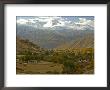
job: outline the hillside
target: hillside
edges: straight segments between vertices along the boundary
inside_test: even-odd
[[[53,50],[45,49],[45,50],[41,48],[37,45],[36,45],[31,42],[27,40],[23,40],[23,39],[17,37],[17,46],[16,63],[16,68],[17,74],[93,74],[94,72],[94,49],[92,48],[87,48],[79,49],[81,48],[75,49],[69,49],[59,50],[61,49]],[[78,48],[77,44],[76,45]]]
[[[52,62],[54,61],[48,62],[49,57],[47,60],[47,57],[49,53],[48,49],[47,51],[41,48],[37,45],[34,44],[28,40],[20,39],[22,38],[17,37],[16,40],[16,73],[19,74],[39,74],[54,73],[58,74],[56,73],[62,73],[63,69],[62,66],[63,68],[63,64],[56,63]]]
[[[62,45],[57,47],[56,49],[62,49],[75,48],[94,48],[94,37],[89,35],[87,36],[85,36],[81,38],[77,38],[76,40],[71,41],[68,43],[62,44]]]
[[[17,37],[16,40],[16,45],[17,43],[16,48],[16,53],[18,54],[22,54],[28,52],[32,53],[42,50],[39,46],[34,44],[28,40],[20,39],[22,38]]]

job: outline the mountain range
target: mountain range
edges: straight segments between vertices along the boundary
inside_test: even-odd
[[[94,46],[94,30],[92,30],[88,28],[84,29],[86,30],[81,30],[73,29],[75,30],[68,28],[70,29],[66,28],[63,28],[57,27],[53,29],[49,28],[45,29],[39,29],[30,25],[19,24],[18,23],[16,29],[17,29],[16,33],[17,31],[17,37],[21,38],[22,39],[27,39],[31,42],[38,45],[39,46],[43,48],[50,49],[59,48],[57,49],[73,48],[93,48]]]

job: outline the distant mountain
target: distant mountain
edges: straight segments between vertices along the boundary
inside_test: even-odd
[[[66,47],[73,47],[73,48],[77,47],[81,48],[79,47],[85,47],[83,48],[89,47],[93,47],[94,35],[94,30],[76,30],[64,28],[57,28],[56,30],[50,29],[38,29],[35,27],[30,26],[32,25],[28,26],[30,25],[25,26],[27,25],[17,25],[17,36],[23,39],[27,39],[33,43],[38,45],[43,48],[52,49],[54,48],[65,47],[65,43],[66,45]]]

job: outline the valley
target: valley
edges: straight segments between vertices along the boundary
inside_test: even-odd
[[[16,74],[64,74],[94,74],[94,61],[95,63],[94,56],[94,30],[94,16],[17,16],[16,19]]]
[[[37,45],[33,44],[34,43],[27,41],[29,40],[25,40],[18,38],[17,39],[17,46],[16,67],[16,73],[19,74],[93,74],[94,72],[94,49],[92,48],[77,48],[59,49],[45,49],[41,48]]]

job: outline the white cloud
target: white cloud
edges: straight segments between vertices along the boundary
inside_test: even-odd
[[[36,23],[35,19],[28,19],[28,22],[35,23]]]
[[[65,21],[64,23],[63,18],[59,17],[49,17],[47,18],[43,21],[47,21],[46,24],[43,25],[43,27],[52,27],[50,28],[57,26],[64,26],[65,25]]]
[[[44,27],[52,27],[52,20],[49,20],[46,22],[47,23],[42,26]]]
[[[94,21],[93,20],[89,20],[85,18],[79,18],[78,21],[74,22],[74,20],[69,20],[66,18],[55,16],[36,16],[38,17],[29,18],[23,19],[25,18],[21,19],[23,18],[17,20],[17,23],[20,24],[32,25],[34,27],[41,28],[43,28],[41,29],[46,28],[61,27],[70,28],[74,30],[81,30],[90,29],[88,28],[93,29],[94,27]]]
[[[56,16],[48,16],[50,17],[44,16],[39,16],[41,17],[36,17],[29,19],[18,19],[17,22],[19,24],[28,24],[26,23],[30,24],[28,23],[32,24],[36,24],[35,23],[38,24],[39,22],[39,24],[43,23],[42,26],[43,27],[52,27],[59,26],[63,26],[70,25],[68,24],[72,21],[66,21],[64,18]],[[38,23],[37,23],[37,22],[38,22]]]
[[[79,22],[74,22],[75,24],[74,29],[83,30],[88,28],[89,30],[89,28],[92,29],[94,28],[94,21],[92,20],[88,20],[85,18],[79,18]]]
[[[28,21],[25,19],[18,19],[17,22],[19,24],[26,24]]]

